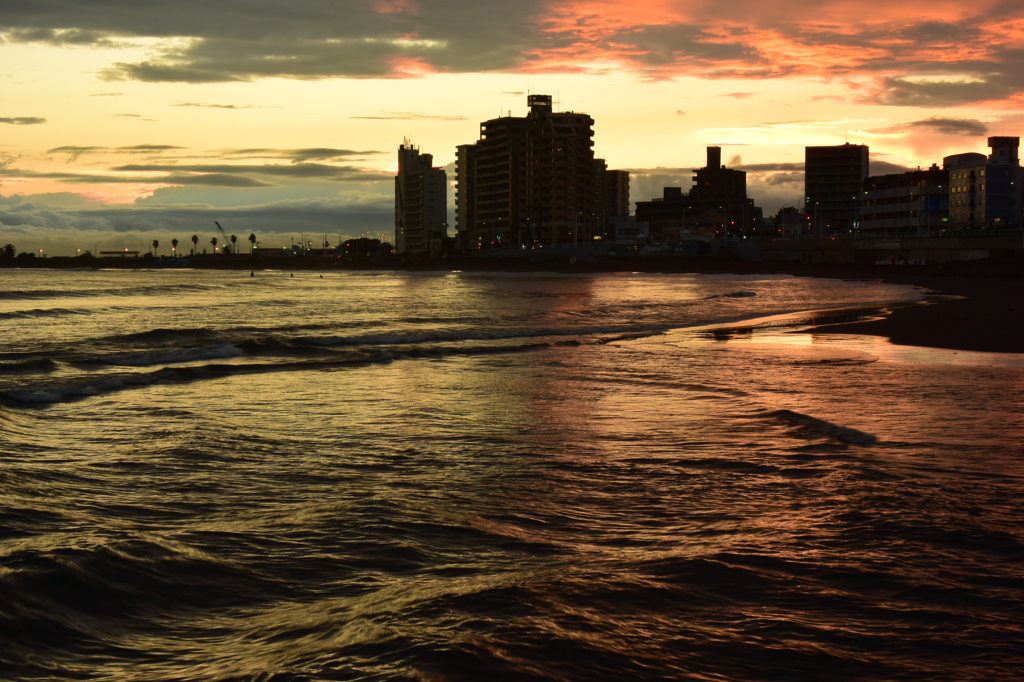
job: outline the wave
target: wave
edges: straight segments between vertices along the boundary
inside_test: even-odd
[[[196,284],[156,284],[137,286],[109,287],[94,289],[47,289],[15,290],[0,292],[0,300],[38,300],[72,298],[83,298],[107,296],[129,297],[141,295],[186,293],[226,289],[227,285],[195,283]]]
[[[116,356],[104,359],[107,364],[130,366],[145,366],[161,364],[171,364],[218,358],[240,357],[246,354],[243,350],[230,344],[223,344],[214,347],[192,349],[169,352],[159,355],[121,356]]]
[[[457,356],[477,356],[527,352],[558,347],[580,346],[583,342],[574,339],[555,342],[540,342],[495,346],[453,347],[417,347],[401,349],[356,351],[329,358],[283,362],[215,364],[181,367],[167,367],[147,372],[106,375],[81,381],[53,385],[32,390],[12,390],[0,393],[3,403],[13,406],[24,406],[60,403],[137,388],[144,388],[159,383],[189,382],[252,374],[300,371],[329,371],[380,364],[388,364],[396,361]]]
[[[826,437],[835,439],[847,444],[866,445],[876,442],[877,437],[873,435],[847,427],[842,426],[808,415],[786,409],[782,409],[756,416],[756,418],[770,419],[795,428],[795,434],[806,437]]]
[[[672,329],[673,325],[657,324],[648,325],[618,325],[571,328],[544,328],[496,330],[487,332],[467,331],[370,334],[348,336],[298,337],[293,341],[299,345],[319,346],[397,345],[436,342],[449,342],[495,340],[568,336],[591,336],[611,334],[658,334]]]
[[[35,309],[3,313],[0,313],[0,320],[19,319],[29,319],[49,317],[57,317],[77,315],[87,315],[92,314],[96,311],[78,309],[56,308],[49,308],[47,309]]]
[[[12,362],[0,362],[0,375],[39,373],[46,373],[55,371],[59,367],[59,363],[52,359],[46,357]]]
[[[208,328],[181,328],[177,329],[167,328],[159,328],[151,330],[126,334],[107,336],[105,340],[116,341],[126,341],[159,342],[183,339],[190,340],[215,338],[219,333],[215,330]]]

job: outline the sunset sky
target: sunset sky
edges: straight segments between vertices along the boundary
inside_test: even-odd
[[[264,245],[281,245],[303,232],[337,236],[393,232],[393,179],[397,148],[406,137],[451,170],[456,145],[476,141],[479,122],[506,113],[523,116],[528,92],[553,95],[558,109],[584,111],[595,118],[595,150],[614,168],[631,170],[633,201],[660,196],[662,185],[689,187],[692,168],[704,165],[705,145],[721,145],[727,165],[747,169],[749,193],[768,213],[801,201],[803,146],[849,142],[870,145],[873,174],[932,164],[951,152],[986,151],[986,135],[1019,135],[1024,127],[1024,2],[1014,1],[875,0],[679,1],[281,0],[181,0],[174,2],[107,0],[0,0],[0,242],[63,256],[83,247],[148,249],[152,242],[214,237],[213,219],[241,238],[254,231]]]

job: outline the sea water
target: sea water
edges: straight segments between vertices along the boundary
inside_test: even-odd
[[[0,680],[1019,680],[1024,670],[1024,453],[1024,367],[1018,358],[900,348],[874,337],[794,333],[823,320],[855,319],[923,296],[911,287],[782,276],[603,275],[428,273],[0,270]]]

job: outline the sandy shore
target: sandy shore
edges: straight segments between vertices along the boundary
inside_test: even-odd
[[[913,278],[912,283],[931,290],[924,304],[896,308],[880,320],[818,327],[820,331],[831,333],[876,335],[885,337],[895,344],[988,352],[1024,353],[1024,280],[995,278]]]
[[[919,286],[930,291],[925,303],[895,308],[880,320],[817,327],[821,332],[884,336],[896,344],[987,352],[1024,353],[1024,257],[954,262],[923,266],[811,265],[796,263],[750,262],[724,258],[637,257],[570,263],[566,258],[538,262],[523,258],[508,259],[454,258],[429,261],[400,260],[395,258],[356,262],[314,258],[256,259],[239,256],[199,258],[194,260],[193,267],[224,269],[332,270],[346,269],[602,272],[633,271],[695,273],[773,274],[846,279],[867,279]],[[79,259],[55,259],[23,265],[31,267],[72,267],[83,264]],[[0,268],[22,265],[12,261],[0,262]]]

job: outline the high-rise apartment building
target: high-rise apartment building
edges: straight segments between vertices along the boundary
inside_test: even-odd
[[[585,114],[574,112],[555,112],[549,95],[529,95],[529,113],[524,117],[505,116],[480,123],[480,138],[475,144],[458,146],[457,163],[457,225],[461,247],[468,249],[479,249],[588,243],[604,234],[607,211],[621,209],[623,190],[628,213],[628,177],[609,180],[603,165],[593,154],[593,119]]]
[[[477,144],[466,144],[457,146],[456,159],[455,221],[458,247],[462,250],[467,249],[471,226],[476,224],[476,215],[475,195],[477,166]]]
[[[812,233],[823,234],[852,231],[860,228],[859,201],[862,184],[868,176],[869,164],[869,148],[865,145],[846,145],[805,147],[805,209],[810,220]]]
[[[398,173],[395,179],[395,228],[396,252],[402,254],[438,253],[441,249],[443,239],[446,235],[447,198],[446,174],[443,168],[433,167],[433,155],[420,153],[419,149],[406,140],[398,150]]]
[[[1022,215],[1024,208],[1024,172],[1019,163],[1019,137],[1006,137],[999,136],[987,138],[991,152],[987,159],[983,154],[971,153],[953,155],[944,158],[944,166],[949,172],[949,226],[955,229],[971,229],[1020,227],[1024,222]]]

